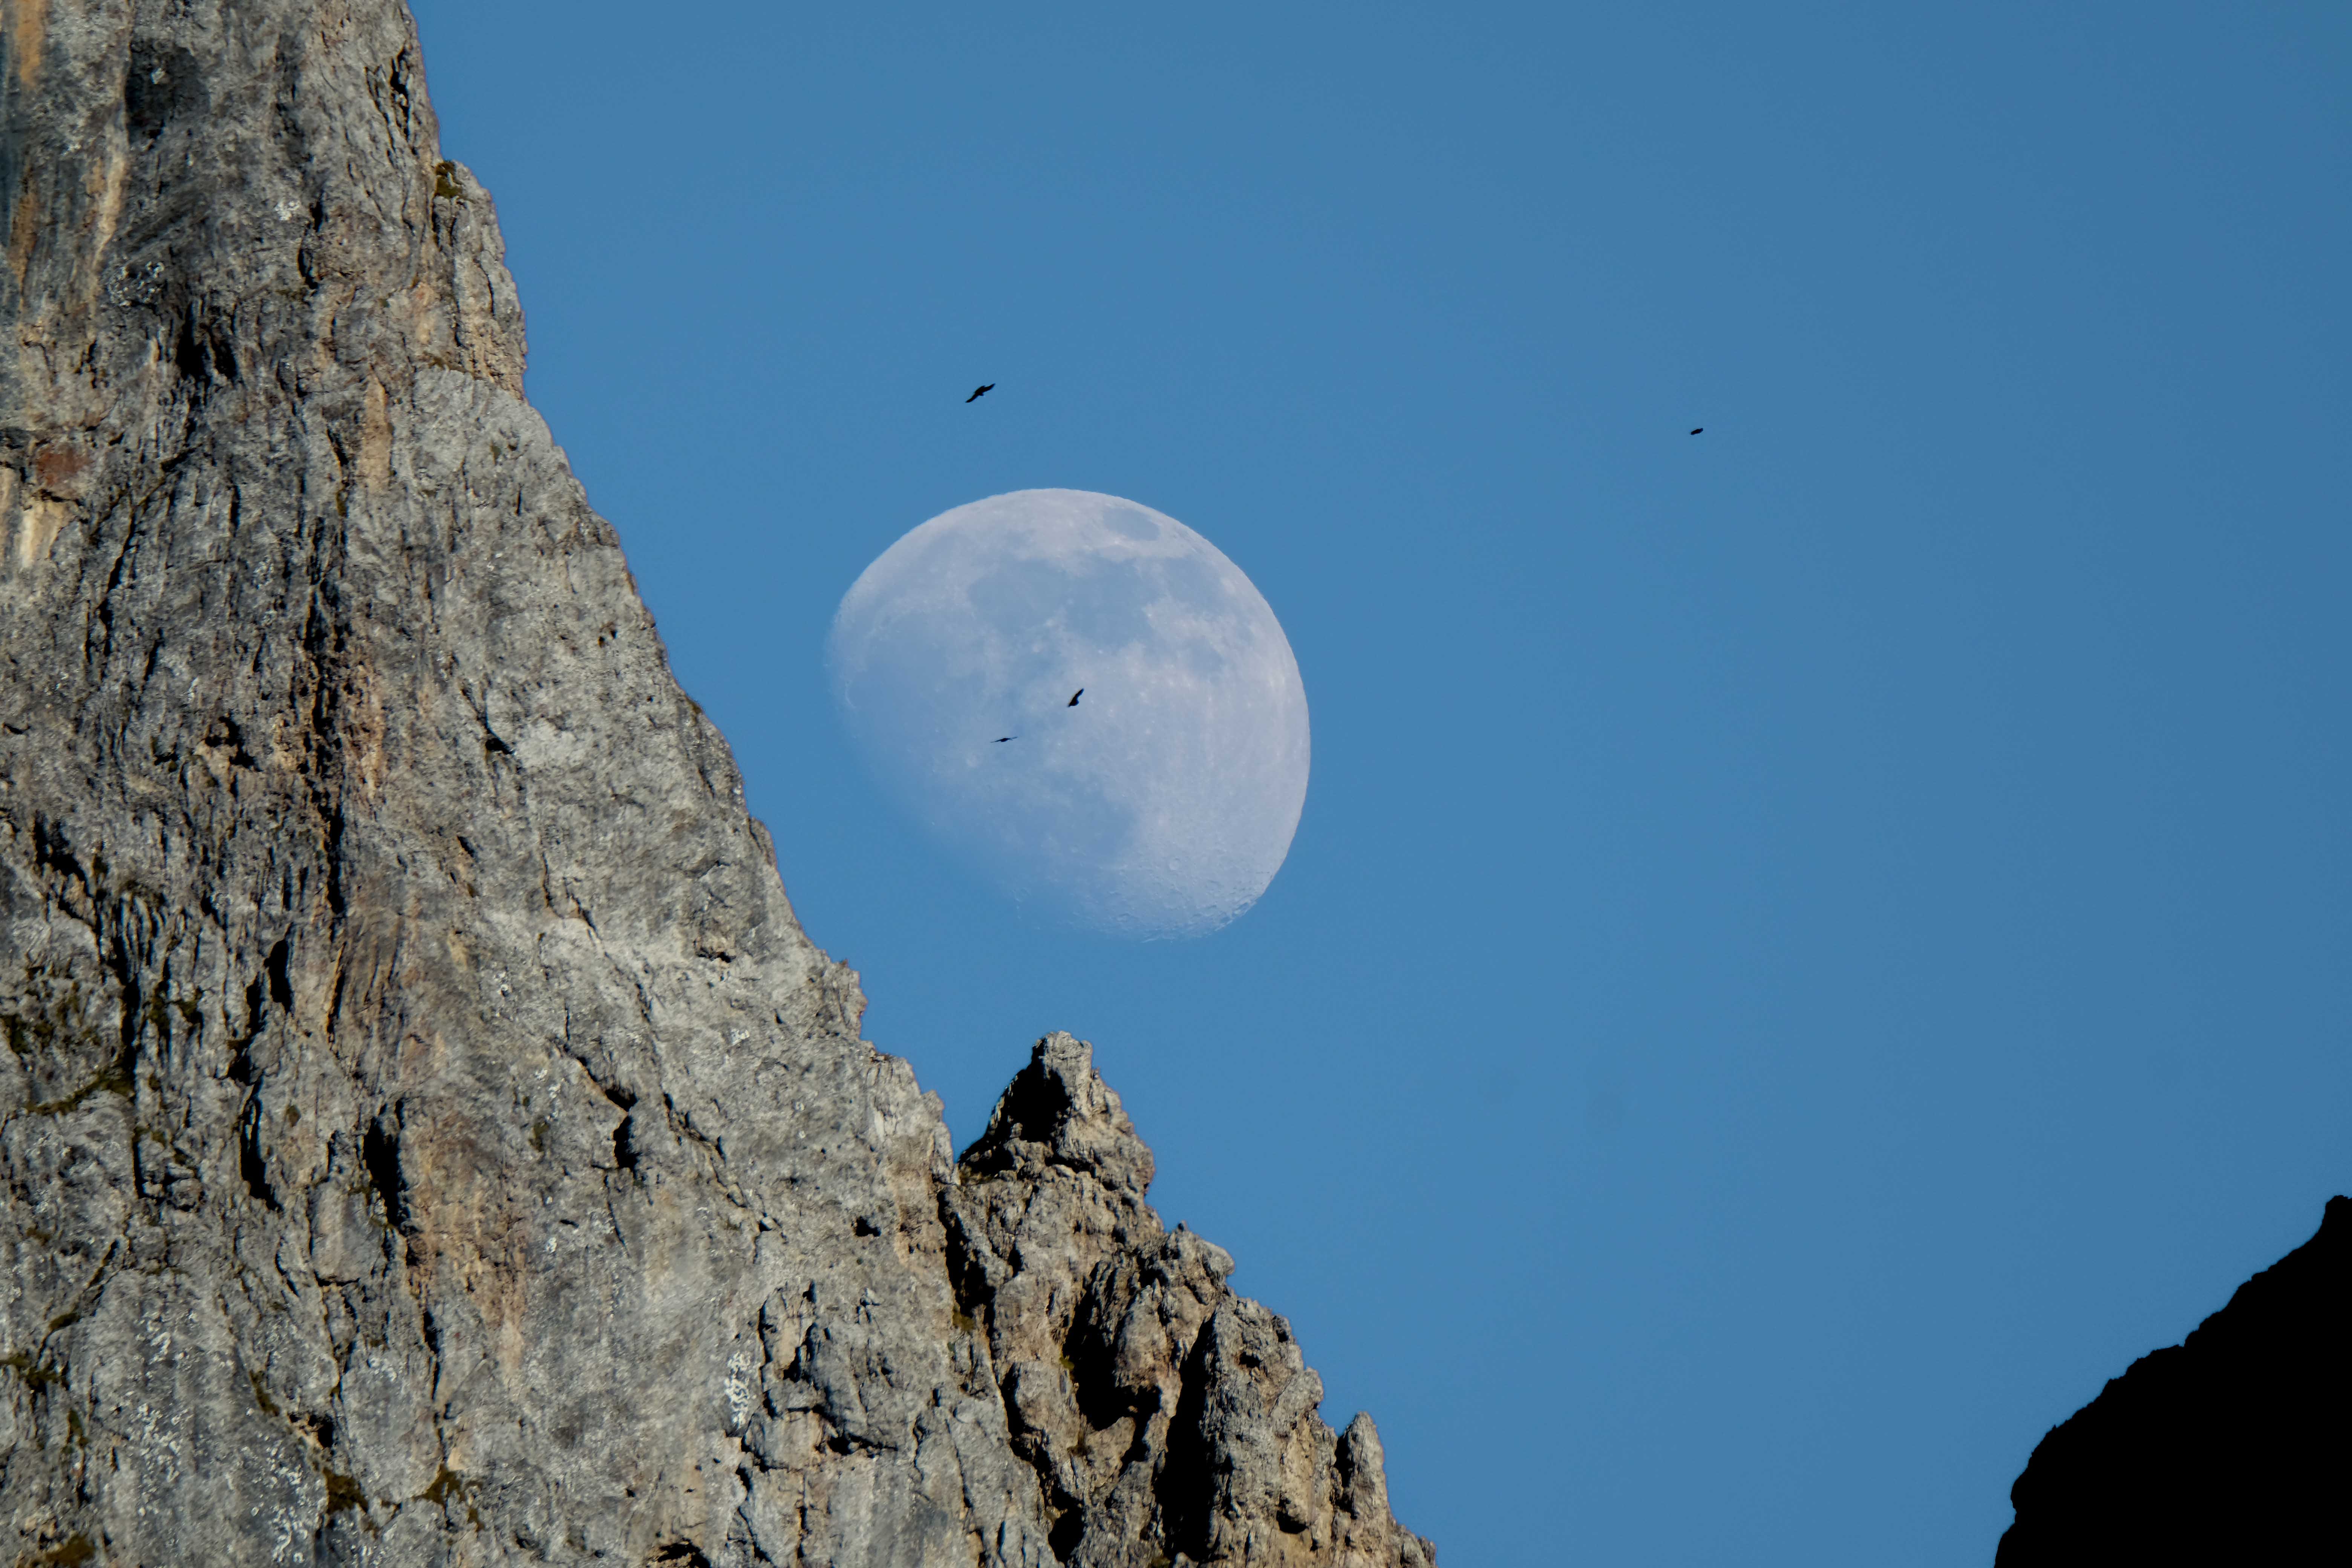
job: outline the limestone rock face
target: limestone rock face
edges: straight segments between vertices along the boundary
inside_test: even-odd
[[[1064,1034],[1042,1041],[959,1166],[960,1182],[945,1194],[949,1270],[1001,1387],[1013,1449],[1038,1474],[1055,1521],[1050,1541],[1064,1561],[1105,1566],[1153,1560],[1147,1542],[1198,1562],[1430,1563],[1433,1549],[1395,1526],[1388,1510],[1379,1437],[1365,1415],[1337,1437],[1316,1415],[1323,1392],[1283,1319],[1226,1288],[1234,1259],[1181,1226],[1169,1234],[1143,1198],[1154,1165],[1116,1097],[1092,1070],[1090,1047]]]
[[[1143,1205],[1150,1160],[1075,1041],[1047,1040],[961,1171],[910,1069],[860,1041],[857,980],[801,931],[724,742],[678,689],[616,544],[522,394],[523,325],[487,193],[439,151],[411,20],[395,0],[0,0],[0,1546],[11,1561],[136,1564],[1423,1563],[1428,1549],[1391,1521],[1370,1422],[1334,1438],[1283,1321],[1225,1289],[1226,1258]]]

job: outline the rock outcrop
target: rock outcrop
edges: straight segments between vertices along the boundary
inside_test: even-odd
[[[2045,1436],[2011,1491],[2016,1518],[1997,1548],[1997,1568],[2040,1568],[2042,1564],[2284,1563],[2328,1561],[2343,1549],[2343,1487],[2352,1468],[2352,1440],[2344,1414],[2352,1404],[2352,1359],[2346,1325],[2352,1322],[2352,1198],[2331,1198],[2315,1237],[2245,1283],[2179,1345],[2158,1350],[2135,1363],[2087,1405]]]
[[[1144,1205],[1150,1160],[1075,1041],[1049,1038],[961,1168],[909,1068],[861,1042],[858,983],[802,932],[724,742],[677,685],[620,552],[522,393],[523,326],[488,194],[439,151],[411,20],[396,0],[0,0],[0,1539],[13,1562],[121,1563],[1424,1563],[1429,1550],[1391,1520],[1370,1423],[1333,1436],[1286,1325],[1225,1288],[1225,1257]]]
[[[1130,1543],[1148,1540],[1198,1563],[1429,1563],[1430,1546],[1398,1531],[1388,1510],[1380,1439],[1364,1415],[1337,1437],[1316,1415],[1323,1392],[1284,1320],[1226,1288],[1232,1258],[1181,1226],[1170,1234],[1143,1199],[1153,1164],[1115,1096],[1093,1071],[1087,1045],[1059,1034],[1044,1040],[998,1104],[986,1132],[961,1159],[958,1184],[945,1194],[949,1270],[1001,1387],[1013,1448],[1040,1476],[1056,1519],[1052,1543],[1064,1560],[1107,1564],[1129,1562]]]

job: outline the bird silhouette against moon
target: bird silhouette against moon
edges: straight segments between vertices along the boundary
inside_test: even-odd
[[[1257,901],[1285,860],[1304,805],[1310,752],[1307,702],[1296,659],[1271,607],[1238,567],[1192,529],[1145,506],[1094,491],[1019,491],[960,507],[915,528],[871,564],[845,595],[828,638],[826,662],[848,733],[879,780],[934,837],[1031,910],[1054,922],[1145,939],[1202,935],[1225,926]]]

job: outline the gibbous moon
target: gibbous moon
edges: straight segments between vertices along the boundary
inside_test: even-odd
[[[953,509],[907,533],[864,571],[842,601],[826,645],[833,688],[849,733],[880,780],[935,837],[1029,909],[1058,923],[1141,938],[1192,937],[1222,929],[1256,902],[1284,861],[1301,814],[1309,768],[1308,714],[1297,661],[1272,609],[1240,569],[1193,530],[1150,508],[1107,494],[1039,489],[998,496]]]

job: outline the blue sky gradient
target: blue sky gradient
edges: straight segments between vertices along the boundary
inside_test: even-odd
[[[1045,1029],[1085,1035],[1160,1157],[1159,1204],[1238,1257],[1237,1284],[1294,1319],[1338,1424],[1362,1406],[1381,1424],[1397,1511],[1455,1564],[1984,1564],[2009,1517],[2005,1490],[2042,1432],[2307,1235],[2352,1175],[2352,14],[2338,5],[1487,6],[856,7],[418,3],[444,143],[496,194],[530,325],[530,393],[623,540],[685,684],[729,733],[809,931],[866,976],[869,1038],[910,1058],[965,1139]],[[1040,485],[1124,494],[1195,527],[1247,571],[1284,621],[1313,706],[1315,771],[1292,858],[1257,910],[1208,941],[1134,947],[1022,928],[870,787],[830,712],[820,648],[839,595],[906,529],[962,501]]]

